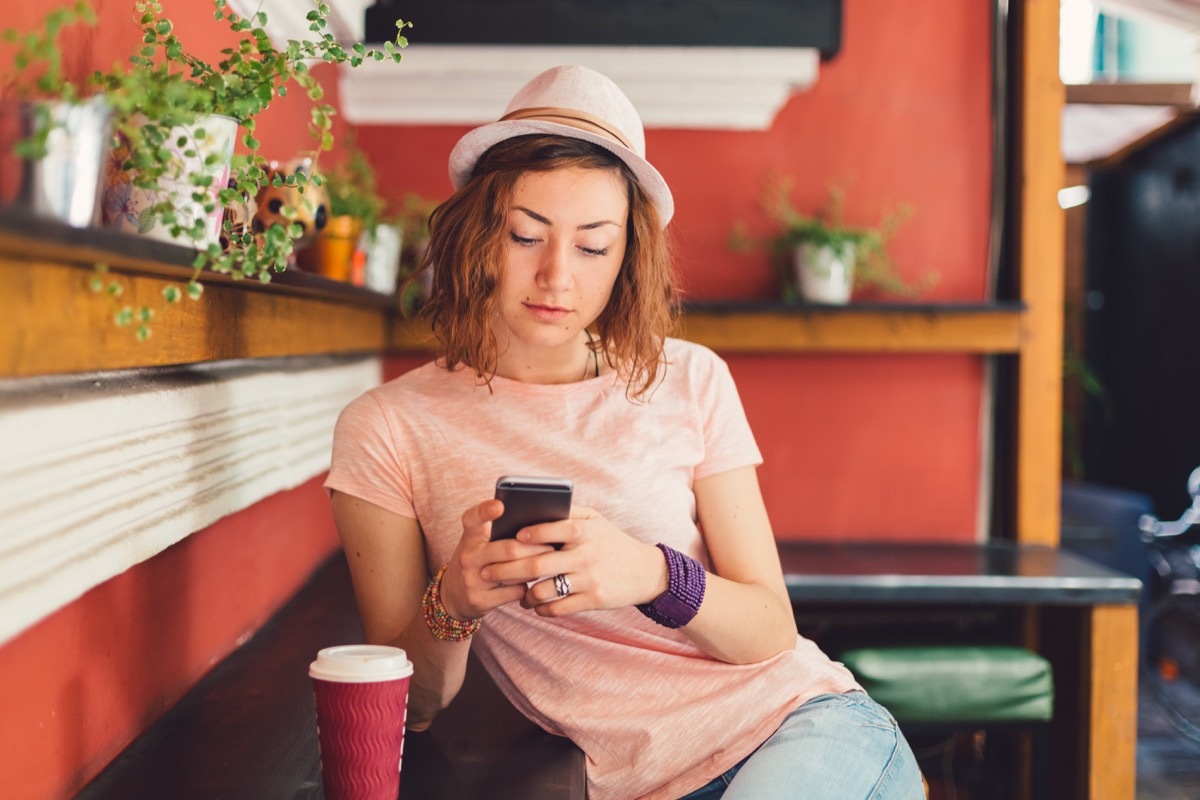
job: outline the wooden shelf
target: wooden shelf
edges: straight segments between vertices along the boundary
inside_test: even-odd
[[[205,292],[199,301],[184,300],[168,305],[161,290],[191,277],[191,252],[183,247],[107,231],[77,230],[43,221],[0,219],[0,296],[4,297],[4,325],[0,327],[0,378],[175,365],[230,359],[382,351],[386,345],[386,324],[394,304],[392,298],[295,270],[278,275],[269,285],[215,274],[204,277]],[[116,326],[113,314],[123,305],[150,307],[155,313],[148,341],[138,342],[132,328]],[[96,263],[107,263],[110,274],[121,282],[124,292],[118,302],[89,289]]]
[[[1020,304],[952,304],[940,305],[876,304],[792,307],[774,303],[704,303],[685,306],[676,335],[723,352],[775,354],[794,353],[857,353],[880,352],[1006,354],[1018,353],[1021,348],[1023,308]],[[399,352],[425,352],[431,350],[431,331],[419,320],[398,317],[389,328],[389,347]]]
[[[681,320],[679,335],[717,350],[743,353],[838,352],[1017,353],[1022,342],[1021,325],[1023,309],[1019,304],[854,304],[843,306],[819,306],[787,307],[776,304],[708,303],[685,306]]]

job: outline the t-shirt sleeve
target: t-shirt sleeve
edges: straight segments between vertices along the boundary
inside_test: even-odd
[[[340,414],[335,427],[330,470],[324,485],[327,490],[336,490],[360,498],[401,516],[416,518],[408,472],[401,457],[388,412],[373,390],[352,401]]]
[[[705,458],[695,469],[694,477],[698,479],[745,466],[759,466],[762,462],[762,457],[745,414],[736,385],[726,362],[709,351],[704,368],[696,371],[700,380],[697,386],[697,395],[705,445]]]

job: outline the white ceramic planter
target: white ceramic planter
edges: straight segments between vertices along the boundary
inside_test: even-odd
[[[104,223],[108,227],[201,249],[211,244],[219,244],[223,214],[223,209],[216,200],[217,193],[227,185],[238,128],[237,120],[224,116],[211,116],[198,121],[195,125],[171,129],[169,140],[175,159],[155,190],[144,190],[132,184],[133,175],[119,168],[124,158],[120,144],[111,157],[103,200]],[[185,235],[174,237],[168,227],[162,224],[148,212],[154,204],[165,198],[173,198],[180,221],[187,227],[200,217],[205,219],[204,236],[196,241]],[[198,172],[210,174],[213,179],[208,192],[216,205],[211,213],[206,213],[202,204],[191,199],[194,188],[189,181],[189,176]],[[204,163],[210,154],[217,154],[217,160],[207,168]],[[176,143],[182,137],[188,138],[189,144],[181,148]],[[185,150],[194,150],[194,155],[185,155]]]
[[[839,250],[827,245],[819,246],[805,243],[797,246],[793,252],[797,284],[801,296],[805,301],[832,304],[847,304],[852,294],[856,254],[853,245],[846,245]]]

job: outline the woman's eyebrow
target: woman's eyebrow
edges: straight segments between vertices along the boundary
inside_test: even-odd
[[[521,206],[514,206],[515,210],[520,211],[539,222],[546,225],[550,225],[551,221],[542,215],[528,208]]]
[[[543,224],[548,225],[552,224],[550,220],[544,216],[528,208],[517,205],[514,209],[520,211],[535,220]],[[598,228],[607,225],[612,225],[617,227],[621,227],[619,223],[607,220],[602,220],[578,226],[576,230],[589,230]]]

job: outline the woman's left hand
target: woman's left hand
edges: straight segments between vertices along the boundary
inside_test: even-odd
[[[542,616],[557,617],[589,610],[621,608],[649,602],[667,589],[668,579],[665,557],[657,547],[632,538],[591,508],[574,506],[569,520],[531,526],[518,532],[518,540],[529,543],[562,544],[558,550],[515,561],[488,565],[484,579],[510,584],[546,577],[530,587],[521,603]],[[560,597],[559,588],[565,588],[563,580],[555,580],[561,575],[569,587],[569,594]]]

